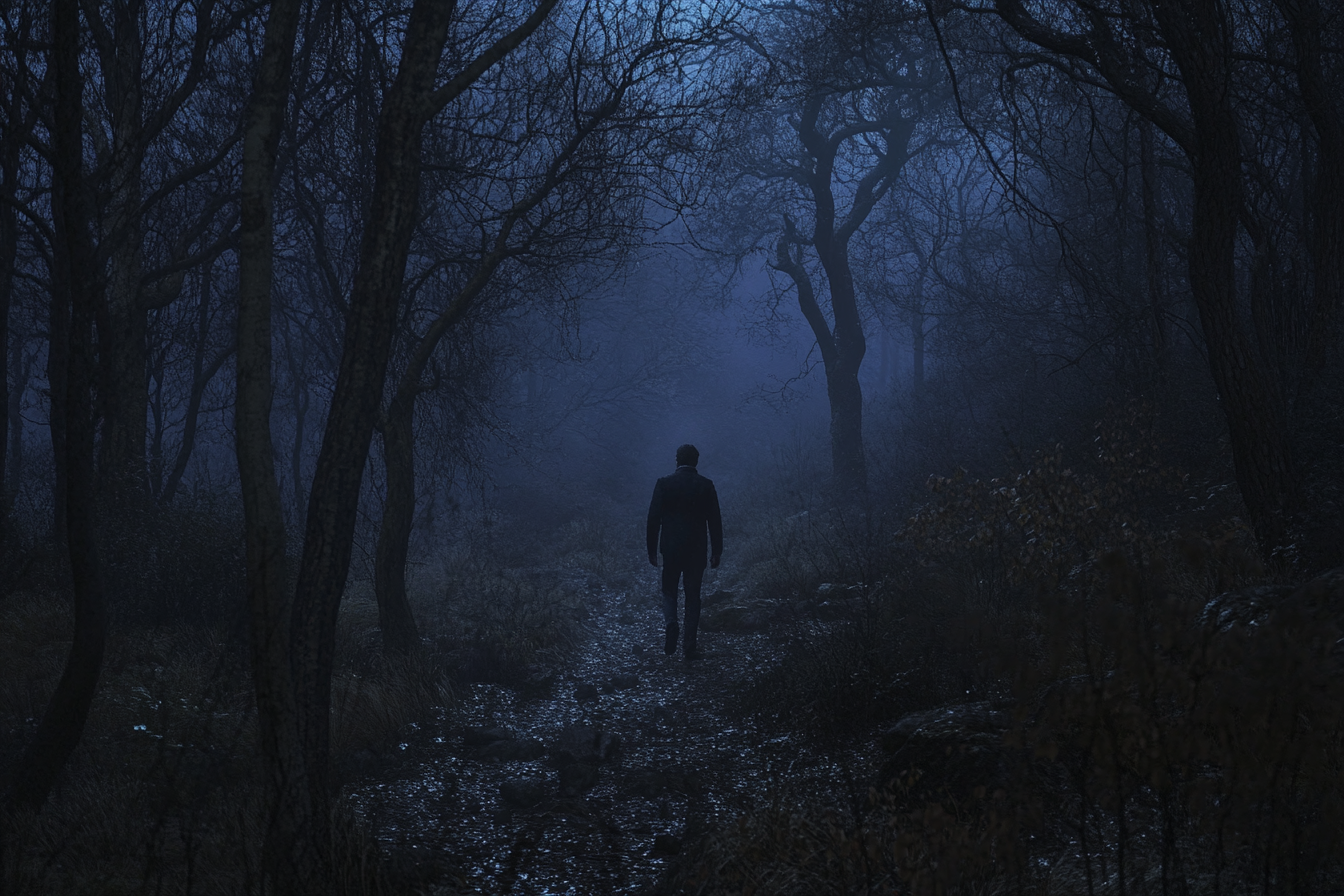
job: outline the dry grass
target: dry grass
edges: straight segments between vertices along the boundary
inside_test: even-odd
[[[159,522],[160,545],[143,532],[115,546],[120,566],[110,572],[130,597],[114,609],[101,684],[79,747],[42,814],[3,820],[0,891],[6,894],[169,892],[173,893],[259,893],[262,795],[245,635],[238,616],[242,596],[236,526],[205,511]],[[569,526],[559,548],[525,542],[499,526],[496,545],[466,544],[444,565],[447,572],[413,579],[412,595],[427,647],[406,659],[382,655],[375,600],[368,583],[353,582],[339,616],[332,705],[331,762],[337,783],[380,772],[411,732],[452,710],[454,679],[528,682],[529,666],[556,664],[570,647],[585,614],[583,585],[592,566],[614,565],[608,522],[594,521]],[[18,558],[27,590],[0,599],[0,761],[11,766],[30,737],[64,666],[73,622],[58,571],[44,570],[47,555],[30,563]],[[362,825],[343,813],[335,821],[332,847],[341,893],[402,892],[415,881],[401,880]],[[507,568],[521,556],[548,570]]]
[[[102,679],[81,743],[42,813],[4,819],[0,890],[7,894],[176,892],[211,894],[259,892],[262,793],[245,644],[223,626],[179,621],[159,626],[116,625],[110,633]],[[402,736],[412,722],[432,717],[449,699],[446,671],[423,658],[373,667],[353,649],[366,608],[357,599],[344,615],[333,711],[333,762],[337,767],[358,749],[381,751]],[[6,733],[2,759],[11,764],[28,740],[64,665],[71,623],[67,601],[54,594],[24,593],[0,602],[0,723]],[[384,861],[359,825],[347,819],[337,824],[333,845],[342,893],[390,892]]]
[[[1016,720],[987,746],[970,734],[904,749],[871,777],[867,794],[822,798],[775,783],[763,802],[683,852],[661,890],[681,894],[759,893],[1326,894],[1344,886],[1344,570],[1311,584],[1266,574],[1250,551],[1244,526],[1231,517],[1211,517],[1203,494],[1188,495],[1197,513],[1157,514],[1146,493],[1151,482],[1184,481],[1140,452],[1103,450],[1102,464],[1080,474],[1050,456],[1011,482],[942,479],[933,499],[867,567],[886,570],[863,579],[863,562],[844,564],[835,531],[815,519],[804,533],[780,531],[781,550],[794,558],[835,557],[821,574],[849,569],[865,595],[857,619],[797,624],[784,662],[744,688],[745,704],[765,725],[807,732],[844,750],[852,737],[875,737],[882,725],[910,711],[976,700],[1011,698]],[[1228,591],[1250,595],[1257,587],[1264,600],[1232,600],[1236,613],[1207,614],[1209,600]],[[1174,536],[1187,523],[1196,534]]]

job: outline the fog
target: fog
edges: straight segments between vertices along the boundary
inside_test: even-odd
[[[1344,882],[1340,779],[1344,626],[1344,15],[1321,0],[1030,2],[466,0],[10,2],[0,14],[0,893],[32,893],[1330,893]]]

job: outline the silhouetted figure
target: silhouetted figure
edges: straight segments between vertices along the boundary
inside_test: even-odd
[[[722,522],[717,495],[712,481],[697,473],[699,452],[693,445],[685,444],[676,450],[676,472],[657,480],[649,509],[647,524],[647,545],[650,564],[658,566],[657,554],[660,550],[663,557],[662,590],[666,631],[665,654],[675,653],[679,632],[677,617],[678,582],[683,580],[686,594],[684,652],[687,661],[696,658],[696,635],[701,605],[700,591],[706,564],[717,569],[722,555]]]

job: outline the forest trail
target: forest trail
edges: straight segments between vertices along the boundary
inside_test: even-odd
[[[556,675],[548,696],[528,698],[500,684],[465,684],[436,731],[422,731],[401,746],[403,761],[393,779],[357,782],[350,792],[353,804],[400,867],[414,867],[430,893],[484,892],[547,896],[649,892],[682,842],[720,825],[767,796],[853,790],[847,770],[794,735],[762,736],[730,699],[732,688],[777,660],[778,648],[763,634],[702,633],[702,657],[694,664],[663,654],[661,613],[653,576],[629,589],[610,589],[593,577],[586,582],[591,613],[579,647]]]

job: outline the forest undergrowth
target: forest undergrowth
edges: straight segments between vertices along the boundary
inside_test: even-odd
[[[730,713],[761,739],[800,735],[850,768],[880,740],[884,758],[829,796],[793,789],[787,775],[774,778],[749,809],[690,832],[657,889],[668,894],[1332,893],[1343,884],[1344,678],[1339,671],[1344,575],[1295,568],[1291,557],[1260,559],[1221,470],[1187,470],[1164,455],[1141,406],[1113,409],[1084,452],[1060,447],[1012,458],[997,478],[953,470],[929,480],[923,499],[834,508],[792,455],[724,494],[729,550],[706,617],[708,639],[732,651],[731,623],[770,633],[777,657],[729,686]],[[104,674],[82,745],[42,815],[6,818],[0,872],[3,893],[260,892],[261,786],[245,633],[237,604],[244,589],[239,521],[209,504],[174,510],[140,541],[110,541],[113,619]],[[339,786],[396,769],[402,745],[418,729],[451,717],[456,692],[472,681],[506,685],[526,698],[547,699],[591,612],[572,574],[628,590],[639,534],[628,509],[601,505],[545,532],[496,517],[468,529],[439,556],[413,567],[410,590],[424,644],[410,659],[383,655],[372,586],[356,578],[342,604],[333,690],[332,768]],[[36,539],[8,544],[0,622],[0,762],[12,768],[61,672],[72,623],[59,558]],[[341,889],[351,893],[425,892],[425,884],[349,813],[332,828]]]
[[[1344,886],[1344,675],[1344,569],[1311,575],[1280,557],[1264,562],[1217,472],[1195,474],[1166,461],[1140,406],[1112,409],[1087,455],[1067,464],[1061,448],[1016,458],[1016,472],[981,479],[958,470],[929,480],[927,497],[910,513],[814,509],[767,525],[749,545],[759,588],[776,596],[787,644],[782,662],[740,688],[740,705],[763,730],[802,732],[842,753],[864,739],[880,738],[887,758],[870,778],[829,799],[797,798],[783,785],[682,856],[663,886],[666,893],[915,894],[1331,893]]]
[[[241,523],[215,505],[173,510],[140,540],[113,539],[112,614],[105,668],[81,745],[41,815],[9,815],[0,840],[0,891],[6,894],[95,893],[244,893],[261,891],[262,789],[244,617]],[[584,606],[534,565],[601,545],[578,523],[553,556],[539,553],[541,546],[502,532],[502,544],[465,538],[432,568],[422,563],[410,590],[421,627],[424,648],[405,658],[383,654],[371,583],[352,581],[340,614],[332,701],[332,770],[339,785],[395,765],[399,746],[415,729],[452,711],[455,687],[470,680],[529,686],[528,671],[537,661],[553,662],[571,647]],[[11,541],[4,561],[9,583],[0,604],[0,763],[12,769],[62,672],[72,627],[70,603],[59,558],[41,540]],[[341,809],[331,846],[343,892],[404,893],[409,885],[356,819]],[[520,550],[531,550],[532,567],[515,566]]]

